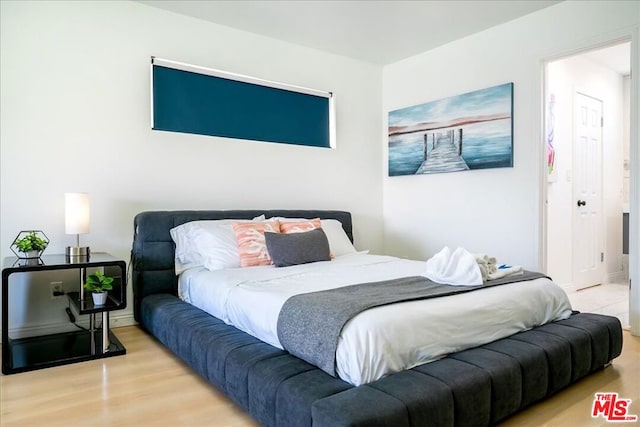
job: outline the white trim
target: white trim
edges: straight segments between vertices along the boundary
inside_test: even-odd
[[[629,310],[629,322],[632,335],[640,336],[640,223],[637,219],[640,214],[640,128],[639,124],[640,118],[640,84],[637,77],[640,72],[640,29],[637,25],[631,33],[631,70],[630,117],[630,162],[631,166],[630,185],[630,208],[629,212],[630,218],[636,219],[630,222],[629,239],[629,275],[630,279]]]
[[[578,291],[578,287],[573,285],[573,283],[564,283],[566,284],[562,284],[558,285],[568,294],[570,293],[577,292]]]
[[[132,313],[115,316],[112,311],[109,321],[111,329],[120,327],[136,325],[139,324],[135,320]]]
[[[538,240],[538,268],[541,273],[548,274],[548,264],[547,260],[548,254],[548,173],[544,173],[547,169],[547,155],[546,151],[547,137],[547,115],[548,83],[548,64],[552,61],[547,58],[541,62],[542,73],[541,74],[542,81],[540,86],[541,91],[539,115],[540,119],[539,127],[540,137],[537,149],[538,153],[538,157],[542,162],[537,169],[539,192],[539,217]]]
[[[625,281],[625,276],[623,272],[617,272],[610,274],[606,275],[605,279],[602,283],[583,288],[580,288],[572,283],[567,283],[558,285],[568,294],[576,292],[583,290],[594,288],[608,284],[623,284]]]
[[[336,126],[335,103],[335,96],[332,95],[329,99],[329,126],[330,148],[335,149],[337,145]]]
[[[63,322],[52,323],[48,323],[40,325],[32,325],[9,329],[9,335],[11,339],[16,339],[49,335],[60,333],[78,331],[78,328],[68,321],[61,321]],[[133,314],[115,315],[112,311],[109,319],[110,329],[127,326],[136,325],[137,323],[134,319]],[[89,319],[84,317],[77,320],[77,324],[85,328],[89,328]]]
[[[59,333],[77,330],[69,321],[64,322],[50,323],[41,325],[29,326],[25,326],[9,329],[8,333],[11,339],[17,339],[29,337],[49,335]],[[81,322],[77,322],[82,326],[87,327]]]
[[[624,283],[626,280],[626,275],[624,271],[620,271],[618,272],[617,272],[606,274],[605,282],[603,283]]]
[[[149,79],[150,87],[150,104],[149,106],[150,110],[151,126],[150,126],[153,131],[154,127],[154,100],[153,79],[153,66],[154,58],[152,55],[151,59],[150,68],[150,81]]]
[[[331,92],[323,91],[294,85],[273,81],[258,78],[231,72],[199,66],[184,63],[175,61],[158,58],[151,56],[151,65],[156,65],[179,70],[191,72],[243,82],[253,84],[280,89],[322,97],[331,99],[333,95]]]

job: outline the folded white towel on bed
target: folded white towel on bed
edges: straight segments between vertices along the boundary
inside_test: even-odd
[[[495,257],[490,256],[486,254],[474,254],[475,260],[479,263],[483,263],[489,265],[497,265],[497,261]]]
[[[496,258],[485,254],[475,254],[474,257],[480,269],[482,278],[484,281],[489,280],[489,276],[496,273],[498,268],[497,267],[497,262]]]
[[[474,256],[463,248],[458,248],[452,252],[449,247],[445,247],[426,262],[426,272],[422,275],[436,283],[460,286],[474,286],[483,284],[483,278],[478,264]]]
[[[523,274],[524,272],[521,266],[505,266],[500,268],[499,268],[493,273],[488,274],[487,280],[493,280],[501,278],[512,275]]]

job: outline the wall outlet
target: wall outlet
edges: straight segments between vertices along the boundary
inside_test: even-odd
[[[51,297],[52,299],[56,299],[64,296],[65,294],[62,281],[56,281],[54,282],[50,282],[50,291]]]

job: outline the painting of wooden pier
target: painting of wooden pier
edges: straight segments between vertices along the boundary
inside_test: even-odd
[[[427,174],[513,166],[513,83],[500,85],[389,112],[388,120],[389,154],[389,176]]]

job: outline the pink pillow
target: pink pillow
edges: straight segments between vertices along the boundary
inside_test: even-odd
[[[318,217],[314,219],[308,220],[292,221],[280,222],[280,232],[285,234],[290,233],[294,233],[310,231],[321,227],[321,221]]]
[[[285,234],[294,233],[305,232],[320,228],[322,228],[322,223],[319,217],[311,220],[285,221],[280,221],[280,232]],[[334,256],[333,252],[330,252],[330,258],[333,260]]]
[[[239,252],[241,267],[246,267],[272,264],[267,250],[264,233],[265,231],[279,233],[280,229],[280,223],[276,220],[271,221],[258,221],[232,224],[235,234]]]

